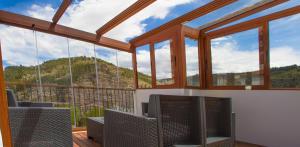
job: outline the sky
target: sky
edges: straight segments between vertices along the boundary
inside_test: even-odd
[[[32,31],[4,25],[0,25],[0,36],[3,53],[3,58],[5,66],[14,65],[22,65],[27,66],[34,65],[49,60],[64,57],[68,57],[68,41],[71,56],[94,56],[94,45],[92,44],[38,32],[36,34],[38,51],[37,53],[35,37]],[[122,41],[127,41],[190,11],[211,2],[211,0],[158,0],[146,8],[104,35]],[[249,31],[239,34],[225,36],[214,40],[212,45],[213,59],[213,68],[215,73],[234,72],[240,72],[254,70],[258,68],[258,59],[257,31]],[[63,16],[58,23],[67,26],[94,33],[100,27],[137,0],[75,0]],[[298,44],[300,19],[299,14],[291,17],[276,21],[270,23],[270,40],[271,67],[278,67],[292,64],[296,64],[300,65],[300,49]],[[57,10],[62,0],[0,0],[0,9],[7,11],[50,21]],[[198,27],[208,22],[212,21],[232,12],[251,5],[261,0],[239,0],[239,1],[214,12],[184,24],[193,27]],[[109,62],[116,64],[116,51],[118,55],[120,66],[128,68],[132,68],[131,54],[99,46],[95,46],[96,50],[96,56]],[[243,21],[268,14],[300,4],[299,0],[291,0],[287,3],[240,20]],[[137,54],[142,57],[138,64],[140,71],[147,74],[151,73],[149,69],[149,50],[142,50]],[[169,58],[157,58],[157,63],[164,63],[159,65],[160,78],[169,77],[170,69]],[[186,41],[187,54],[194,55],[197,50],[195,44],[191,41]],[[196,73],[197,69],[197,60],[188,60],[188,73]],[[162,56],[168,52],[168,44],[160,46],[157,50],[161,51]],[[35,58],[38,54],[38,60]],[[231,25],[240,21],[229,24]]]

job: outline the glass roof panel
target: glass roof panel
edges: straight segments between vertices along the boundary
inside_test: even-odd
[[[68,8],[58,23],[66,26],[81,30],[88,32],[95,33],[99,28],[112,19],[120,13],[136,2],[138,0],[125,0],[127,1],[121,0],[75,0]]]
[[[160,26],[167,22],[185,14],[191,11],[212,1],[212,0],[158,0],[152,4],[128,19],[119,25],[109,32],[104,35],[105,36],[124,41],[127,41],[133,38],[151,30]]]
[[[218,29],[230,26],[243,22],[253,19],[267,15],[280,11],[290,8],[295,6],[300,5],[300,1],[294,0],[290,1],[289,1],[276,6],[265,10],[255,14],[249,16],[234,22],[230,23],[219,28],[216,29]],[[215,28],[214,30],[216,30]]]
[[[41,19],[49,21],[52,21],[52,19],[55,13],[61,4],[63,0],[0,0],[0,10],[2,10],[14,13],[32,17]]]
[[[205,24],[211,22],[215,20],[223,17],[231,13],[239,10],[252,5],[258,2],[263,1],[261,0],[254,0],[250,1],[240,0],[236,2],[221,8],[206,15],[198,18],[192,21],[186,23],[185,25],[189,26],[190,27],[196,28]]]

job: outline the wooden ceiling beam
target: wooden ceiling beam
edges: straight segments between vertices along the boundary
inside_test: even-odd
[[[238,1],[236,0],[215,0],[211,2],[192,11],[181,16],[166,23],[162,25],[157,28],[150,31],[131,40],[130,42],[135,42],[143,39],[153,35],[171,27],[190,21],[207,14],[216,10],[227,5],[232,4],[232,3]]]
[[[196,29],[188,26],[183,25],[182,28],[182,30],[185,36],[188,37],[195,39],[198,39],[200,34],[199,35],[199,30]]]
[[[198,30],[203,30],[201,31],[206,32],[225,25],[238,20],[246,17],[259,12],[275,6],[283,3],[288,1],[290,0],[264,0],[248,7],[244,8],[226,16],[212,22],[206,24],[202,26],[198,27]]]
[[[96,34],[90,33],[72,28],[57,24],[54,28],[52,25],[52,22],[47,21],[22,15],[12,13],[0,10],[0,23],[27,29],[34,29],[41,32],[52,34],[65,37],[83,41],[115,49],[128,52],[132,52],[130,48],[130,44],[116,40],[104,37],[100,37],[100,39],[96,39]]]
[[[101,36],[114,28],[118,25],[120,24],[129,18],[145,8],[157,0],[139,0],[125,10],[108,22],[96,31],[96,34],[99,36]]]
[[[53,24],[57,24],[60,19],[66,10],[72,2],[72,0],[63,0],[63,1],[59,8],[56,12],[52,19]]]

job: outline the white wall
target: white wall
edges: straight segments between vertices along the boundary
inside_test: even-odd
[[[141,114],[141,104],[138,104],[140,102],[147,102],[150,94],[161,94],[196,95],[207,96],[230,97],[232,98],[233,106],[233,111],[236,112],[236,130],[237,140],[272,147],[300,147],[300,91],[277,91],[273,90],[265,91],[223,90],[180,90],[137,90],[137,106],[138,114]]]
[[[3,147],[2,137],[1,133],[1,129],[0,131],[0,147]]]

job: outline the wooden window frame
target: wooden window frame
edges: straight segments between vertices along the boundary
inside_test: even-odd
[[[214,36],[220,37],[236,33],[245,31],[250,29],[262,27],[259,31],[260,40],[259,45],[260,50],[264,50],[262,54],[260,52],[260,62],[263,62],[264,66],[263,65],[264,71],[264,82],[263,86],[252,86],[252,90],[300,90],[299,88],[271,88],[270,73],[270,64],[269,57],[270,59],[269,50],[269,22],[275,20],[276,20],[294,15],[300,14],[300,5],[298,5],[293,7],[289,8],[260,17],[247,21],[223,28],[210,32],[206,33],[202,30],[200,30],[199,42],[204,42],[203,46],[205,53],[205,67],[205,85],[205,89],[212,90],[245,90],[245,86],[220,86],[214,87],[210,86],[211,82],[210,80],[211,76],[211,64],[210,43],[210,39]]]
[[[207,72],[206,76],[207,86],[208,89],[217,90],[244,90],[247,85],[241,86],[215,86],[213,85],[212,66],[211,45],[211,40],[217,38],[242,32],[253,29],[258,29],[258,34],[259,54],[259,72],[263,72],[261,74],[264,79],[262,80],[264,80],[262,85],[251,85],[251,90],[259,90],[268,89],[268,85],[267,82],[269,81],[266,73],[268,72],[268,67],[267,69],[268,64],[267,59],[268,49],[268,45],[264,44],[269,41],[266,38],[266,34],[265,30],[267,30],[266,25],[263,23],[256,23],[258,24],[253,23],[255,24],[241,26],[237,25],[210,32],[206,34],[206,51],[205,49],[207,61],[206,59],[207,68],[206,72]]]
[[[175,44],[176,38],[174,35],[174,37],[166,39],[166,38],[158,40],[155,42],[153,42],[151,47],[153,56],[151,57],[151,61],[153,61],[153,63],[152,65],[155,70],[154,82],[156,88],[163,88],[161,89],[168,88],[173,88],[177,86],[178,81],[176,81],[177,77],[176,70],[175,70],[177,65],[176,60],[177,60],[175,54]],[[157,71],[156,64],[155,44],[158,43],[164,42],[165,41],[170,41],[170,52],[171,66],[171,70],[172,78],[174,82],[171,84],[158,85],[157,83],[157,79],[156,72]]]
[[[134,74],[135,76],[134,75],[135,83],[135,88],[138,89],[152,89],[153,87],[153,80],[152,76],[153,78],[152,67],[151,55],[151,51],[152,49],[151,44],[146,44],[144,45],[142,45],[135,47],[132,54],[133,60],[132,59],[133,63]],[[151,71],[151,88],[143,88],[139,87],[138,72],[138,67],[137,56],[136,49],[139,47],[145,46],[145,45],[149,45],[149,51],[150,59],[150,63],[151,67],[149,67]]]
[[[186,88],[193,89],[197,89],[201,88],[202,83],[201,64],[201,60],[200,62],[201,57],[199,56],[201,56],[199,43],[199,39],[194,37],[189,36],[185,34],[184,34],[183,38],[182,59],[183,57],[182,63],[184,67],[183,70],[184,68],[184,74],[183,78],[184,82],[184,87]],[[192,39],[197,41],[198,53],[198,69],[199,79],[198,77],[199,82],[199,86],[194,86],[188,85],[187,78],[187,72],[186,55],[186,44],[185,39],[187,38]]]
[[[149,44],[150,46],[151,67],[152,79],[152,88],[139,88],[138,85],[138,80],[139,79],[135,78],[135,85],[136,89],[168,89],[177,88],[181,88],[184,86],[181,86],[182,80],[180,79],[181,75],[182,74],[180,69],[183,68],[177,63],[180,63],[181,57],[178,53],[180,50],[180,45],[181,26],[183,25],[178,25],[151,36],[142,40],[140,40],[136,42],[131,42],[132,46],[134,46],[134,52],[133,59],[134,67],[136,71],[135,74],[137,78],[138,74],[136,62],[136,47],[138,47]],[[155,55],[154,44],[159,42],[166,41],[166,40],[170,40],[171,41],[170,50],[171,56],[172,76],[174,80],[174,84],[164,85],[157,85],[156,82],[156,72],[155,59]]]

